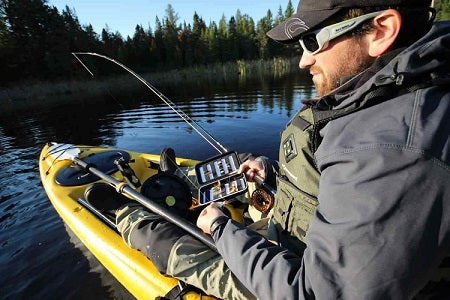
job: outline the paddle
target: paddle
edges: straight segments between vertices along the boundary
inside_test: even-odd
[[[181,218],[166,208],[154,202],[136,191],[125,182],[121,182],[88,164],[78,157],[80,149],[70,144],[54,144],[48,148],[48,154],[56,160],[70,160],[84,169],[104,180],[116,189],[117,192],[125,195],[131,198],[161,217],[184,230],[202,242],[213,250],[217,252],[217,249],[212,238],[204,234],[201,229],[189,222]]]

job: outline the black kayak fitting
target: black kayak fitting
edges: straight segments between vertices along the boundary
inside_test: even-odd
[[[106,151],[94,154],[83,158],[84,162],[93,167],[108,175],[119,171],[118,166],[114,162],[119,159],[122,158],[128,163],[130,159],[130,155],[126,151],[118,150],[112,150],[110,151]],[[76,164],[71,164],[58,172],[55,177],[56,183],[62,186],[77,186],[92,183],[101,179],[92,173]]]

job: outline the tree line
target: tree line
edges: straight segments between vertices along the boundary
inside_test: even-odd
[[[0,66],[0,85],[35,79],[43,80],[70,79],[77,76],[79,66],[71,56],[71,52],[83,51],[96,52],[112,57],[139,72],[157,71],[223,62],[241,60],[265,59],[277,56],[289,56],[298,51],[298,46],[280,47],[266,37],[266,32],[294,13],[294,9],[290,0],[284,10],[280,6],[276,16],[268,9],[266,16],[256,23],[250,16],[239,11],[227,20],[224,14],[218,23],[212,21],[208,24],[195,12],[192,23],[179,23],[178,16],[173,7],[169,4],[162,19],[156,17],[154,29],[136,25],[134,34],[125,38],[118,32],[111,31],[107,26],[98,35],[91,25],[81,25],[73,9],[67,6],[61,12],[55,7],[48,4],[47,0],[0,0],[0,56],[3,62]]]
[[[266,16],[255,22],[250,16],[239,11],[227,20],[224,15],[218,22],[212,21],[208,24],[195,12],[191,23],[178,23],[178,16],[173,7],[169,4],[162,19],[156,17],[154,29],[137,25],[134,34],[125,38],[118,32],[113,32],[107,26],[98,35],[90,24],[82,25],[73,9],[67,6],[61,12],[55,7],[49,5],[47,0],[0,0],[0,57],[3,61],[0,65],[0,86],[30,80],[40,80],[71,79],[77,76],[79,65],[71,56],[71,52],[82,51],[97,52],[112,57],[139,72],[161,71],[207,64],[241,60],[265,59],[280,56],[290,57],[300,51],[298,44],[284,47],[267,38],[266,32],[296,12],[290,0],[283,11],[281,5],[275,15],[268,9]],[[435,0],[435,6],[438,11],[438,19],[450,19],[450,0]]]

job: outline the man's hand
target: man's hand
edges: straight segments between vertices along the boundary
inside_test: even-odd
[[[211,234],[210,230],[212,222],[217,218],[221,216],[225,216],[225,215],[218,207],[213,201],[212,203],[202,210],[197,220],[197,225],[203,232],[207,234]]]
[[[246,160],[245,162],[240,165],[238,172],[241,173],[245,173],[246,179],[249,181],[254,181],[255,176],[257,176],[264,181],[265,177],[264,167],[262,162],[258,160]]]

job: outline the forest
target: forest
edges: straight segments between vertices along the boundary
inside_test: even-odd
[[[70,80],[76,77],[78,67],[71,56],[71,52],[84,51],[101,53],[116,59],[138,72],[153,72],[241,60],[269,59],[275,57],[289,57],[300,52],[298,44],[282,47],[266,37],[266,32],[296,12],[291,0],[289,0],[284,10],[281,5],[275,14],[268,10],[266,16],[255,22],[250,16],[237,10],[236,14],[228,19],[223,16],[218,23],[213,21],[208,24],[195,12],[191,23],[179,23],[178,16],[173,7],[168,3],[165,14],[161,19],[156,17],[154,28],[144,28],[137,24],[133,36],[124,37],[118,32],[106,27],[99,33],[95,32],[90,24],[80,24],[77,16],[73,9],[67,6],[61,11],[48,4],[48,0],[0,0],[0,57],[3,61],[0,65],[0,86],[5,87],[32,80],[50,81],[55,80]],[[435,0],[434,5],[438,12],[437,19],[450,19],[450,0]]]
[[[0,11],[0,56],[4,62],[0,65],[0,86],[35,78],[42,80],[69,79],[76,75],[74,61],[71,52],[84,51],[101,53],[118,60],[138,72],[165,71],[169,69],[240,60],[251,60],[292,54],[297,49],[280,47],[266,37],[265,32],[295,12],[290,0],[284,12],[281,7],[275,17],[269,9],[266,16],[257,22],[247,15],[237,10],[236,15],[227,20],[223,16],[218,24],[211,22],[207,24],[195,12],[192,23],[179,23],[177,14],[169,3],[166,9],[166,14],[162,19],[156,18],[154,28],[144,28],[140,25],[136,25],[134,35],[125,37],[118,32],[105,27],[100,33],[96,33],[90,24],[84,25],[80,23],[73,9],[67,7],[60,12],[56,7],[48,5],[47,0],[1,0]]]

